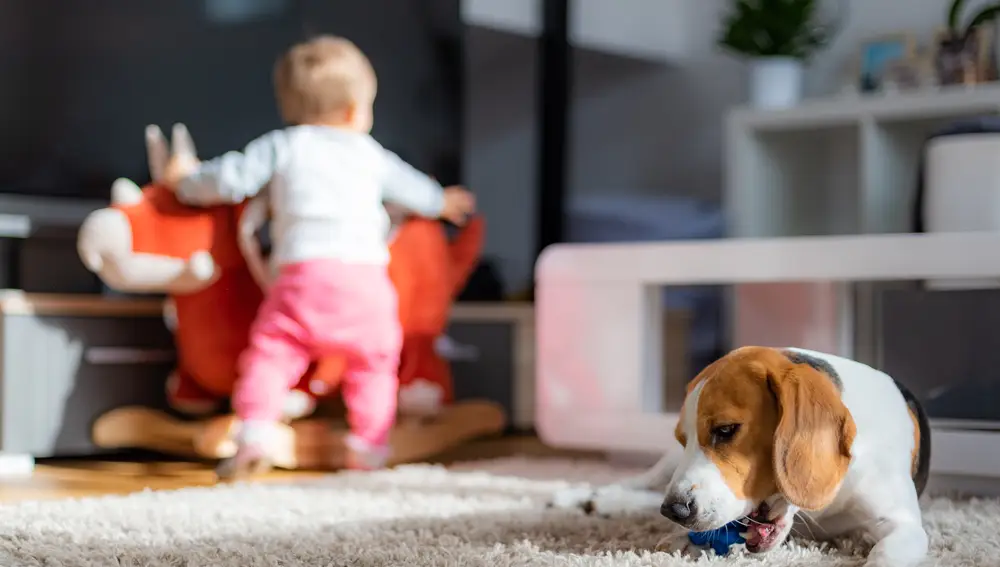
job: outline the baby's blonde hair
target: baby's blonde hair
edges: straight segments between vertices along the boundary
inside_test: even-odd
[[[355,44],[344,38],[332,36],[320,36],[291,47],[278,61],[274,70],[274,85],[280,113],[288,124],[303,124],[313,122],[354,105],[372,104],[375,96],[377,84],[374,70],[369,60]]]

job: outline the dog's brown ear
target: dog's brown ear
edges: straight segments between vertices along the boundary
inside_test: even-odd
[[[768,373],[768,386],[777,399],[779,422],[775,432],[773,466],[778,487],[789,502],[805,510],[820,510],[831,503],[849,467],[853,442],[856,434],[856,425],[849,411],[843,403],[840,394],[830,379],[807,365],[790,364]]]

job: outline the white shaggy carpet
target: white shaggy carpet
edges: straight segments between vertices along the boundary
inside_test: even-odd
[[[372,474],[348,473],[292,484],[244,484],[93,499],[31,502],[0,507],[0,566],[141,566],[145,567],[368,566],[574,566],[587,567],[716,565],[743,566],[844,567],[862,565],[861,551],[848,541],[828,548],[797,541],[763,558],[739,554],[723,559],[708,557],[691,560],[651,551],[669,525],[656,514],[605,519],[543,506],[550,494],[574,481],[605,482],[625,472],[599,463],[508,459],[466,465],[451,471],[432,466],[412,466]],[[997,534],[1000,504],[997,500],[927,500],[925,521],[930,533],[933,557],[930,566],[983,566],[1000,564],[1000,538]]]

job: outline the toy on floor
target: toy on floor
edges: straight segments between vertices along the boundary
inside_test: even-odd
[[[165,318],[174,331],[178,357],[177,368],[167,381],[168,403],[181,413],[202,418],[212,414],[227,400],[236,378],[237,359],[246,346],[249,327],[263,296],[241,248],[240,231],[250,230],[256,220],[248,216],[256,200],[245,205],[192,208],[181,205],[169,191],[157,184],[170,151],[158,127],[147,128],[147,148],[153,183],[141,189],[128,180],[118,180],[112,188],[112,206],[92,213],[81,228],[77,246],[83,263],[113,289],[133,293],[166,293]],[[470,223],[452,245],[447,242],[442,225],[408,218],[399,227],[391,247],[390,274],[400,293],[400,314],[404,330],[403,360],[431,361],[402,369],[401,411],[409,406],[416,413],[435,416],[431,422],[401,423],[393,433],[394,463],[405,457],[421,460],[477,437],[501,431],[506,426],[502,408],[486,401],[450,404],[451,378],[446,363],[426,341],[426,327],[414,326],[427,312],[445,320],[455,292],[477,259],[482,238],[482,219]],[[119,408],[98,419],[93,430],[94,442],[103,448],[149,448],[188,457],[223,458],[231,455],[230,416],[188,423],[148,408]],[[327,420],[317,425],[288,427],[288,466],[337,467],[337,446],[347,427]],[[311,415],[318,399],[335,396],[344,362],[338,357],[326,357],[312,365],[286,402],[285,417],[290,420]],[[174,126],[173,143],[187,145],[193,154],[193,144],[184,126]],[[438,283],[434,272],[449,275]]]
[[[714,550],[716,554],[720,556],[727,555],[733,545],[745,543],[745,539],[741,534],[747,527],[738,521],[734,521],[718,529],[704,532],[690,532],[688,537],[692,544],[701,547],[709,547]]]

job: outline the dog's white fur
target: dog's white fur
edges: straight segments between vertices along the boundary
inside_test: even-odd
[[[789,349],[827,361],[837,373],[843,386],[842,400],[856,423],[857,433],[852,448],[850,465],[834,500],[822,510],[811,512],[800,511],[777,494],[767,500],[774,510],[784,515],[786,536],[796,518],[801,522],[797,533],[822,540],[858,532],[875,542],[865,567],[915,567],[927,556],[928,538],[923,527],[917,491],[911,478],[912,454],[914,447],[913,423],[905,401],[894,381],[886,374],[861,363],[832,355],[799,349]],[[696,424],[699,396],[705,381],[688,393],[681,418],[688,445],[671,449],[651,468],[642,474],[596,491],[570,491],[557,495],[554,503],[558,506],[586,504],[598,514],[626,511],[637,506],[658,506],[671,491],[695,488],[693,494],[699,510],[696,530],[714,529],[747,515],[754,509],[755,503],[737,498],[727,485],[713,461],[707,457],[699,445]],[[661,544],[660,549],[688,551],[690,546],[685,532],[669,536]],[[664,431],[664,435],[673,437],[672,432]]]

